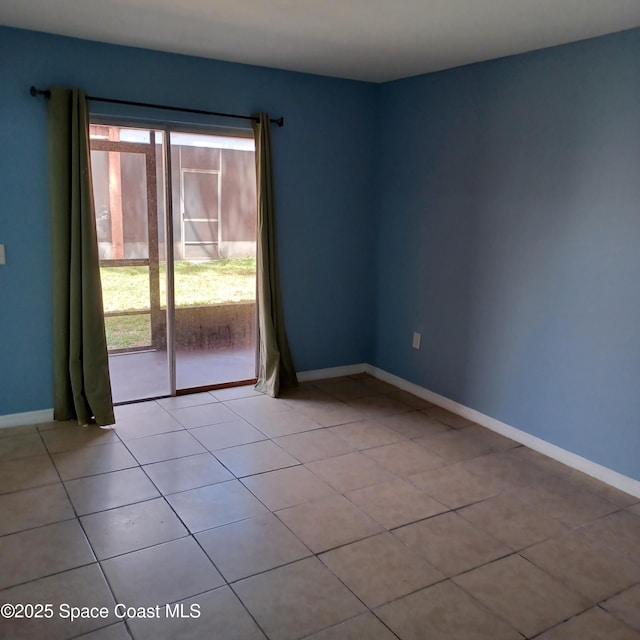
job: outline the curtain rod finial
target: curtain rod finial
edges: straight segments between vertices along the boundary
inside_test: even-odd
[[[35,87],[36,86],[31,86],[30,88],[30,92],[31,96],[35,97],[39,95],[43,95],[47,98],[50,98],[51,94],[50,90],[40,90]]]
[[[283,127],[284,123],[284,117],[282,116],[279,118],[274,120],[274,121],[278,126],[279,127]]]

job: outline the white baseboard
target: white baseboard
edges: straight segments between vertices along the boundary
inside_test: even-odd
[[[47,409],[43,410],[5,415],[0,416],[0,429],[5,428],[43,423],[53,421],[53,409]]]
[[[340,377],[364,373],[369,365],[363,363],[361,364],[334,367],[330,368],[297,372],[297,377],[300,382],[305,382],[329,378]]]
[[[480,425],[516,441],[534,450],[582,472],[631,495],[640,498],[640,481],[631,478],[528,433],[447,398],[420,386],[371,365],[365,365],[365,371],[371,375],[470,420]]]

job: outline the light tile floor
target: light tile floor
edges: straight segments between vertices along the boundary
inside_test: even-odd
[[[8,640],[85,638],[89,640],[160,639],[271,640],[505,640],[529,638],[544,640],[640,640],[640,501],[442,409],[365,375],[306,383],[276,401],[245,387],[117,407],[114,429],[52,423],[0,430],[0,603],[52,605],[39,610],[23,606],[21,619],[0,618],[0,637]]]

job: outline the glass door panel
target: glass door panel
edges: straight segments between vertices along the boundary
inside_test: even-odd
[[[196,389],[255,379],[256,319],[255,305],[256,281],[256,192],[254,142],[251,138],[170,132],[174,225],[174,253],[176,384],[178,390]]]
[[[161,274],[161,264],[166,262],[163,225],[158,223],[163,219],[163,132],[107,125],[90,125],[92,174],[105,320],[113,396],[116,403],[168,395],[172,392],[167,365],[169,354],[167,347],[167,309],[161,305]]]

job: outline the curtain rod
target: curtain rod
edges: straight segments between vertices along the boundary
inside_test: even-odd
[[[252,116],[211,111],[178,107],[131,101],[90,96],[86,96],[86,99],[95,102],[118,104],[141,107],[162,109],[172,111],[196,114],[218,116],[239,119],[257,121],[256,117]],[[43,95],[48,99],[52,93],[48,90],[38,90],[35,86],[31,86],[30,93],[33,96]],[[270,122],[274,123],[281,127],[284,125],[284,118],[282,115],[279,119],[271,118]]]

